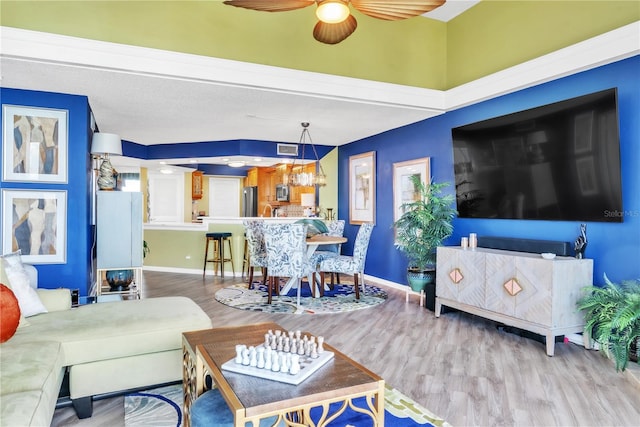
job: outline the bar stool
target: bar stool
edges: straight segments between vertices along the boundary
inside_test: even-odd
[[[244,234],[244,246],[243,267],[242,276],[244,279],[246,273],[247,277],[249,274],[250,264],[248,242],[246,236],[246,231]]]
[[[215,232],[211,233],[206,233],[206,241],[203,272],[203,278],[205,275],[207,262],[212,262],[214,265],[214,275],[217,274],[217,267],[220,266],[221,277],[224,277],[224,263],[229,262],[231,263],[233,274],[235,275],[233,260],[231,238],[233,233],[227,232]],[[209,253],[209,242],[213,240],[213,258],[209,259],[208,257]],[[224,241],[228,243],[229,257],[225,257]]]

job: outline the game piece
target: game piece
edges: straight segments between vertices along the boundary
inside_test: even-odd
[[[317,337],[318,343],[318,353],[320,354],[324,352],[323,344],[324,342],[324,338],[323,336],[319,336]]]
[[[291,366],[289,372],[292,375],[297,375],[300,371],[299,357],[297,354],[293,354],[292,356],[291,354]]]
[[[249,355],[250,359],[249,366],[256,367],[257,365],[257,352],[255,348],[253,346],[249,348]]]
[[[265,366],[265,347],[261,346],[257,348],[257,364],[256,366],[262,370]]]
[[[236,345],[235,350],[236,348],[236,354],[235,363],[241,364],[242,362],[242,358],[243,350],[247,347],[244,345]]]

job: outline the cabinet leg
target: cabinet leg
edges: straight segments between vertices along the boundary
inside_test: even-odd
[[[435,317],[440,317],[441,311],[441,304],[438,298],[436,298],[435,305]]]
[[[548,356],[554,356],[555,344],[555,336],[551,334],[547,334],[546,337],[546,352]]]

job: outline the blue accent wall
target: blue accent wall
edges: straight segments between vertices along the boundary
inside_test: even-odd
[[[405,285],[406,258],[393,247],[393,189],[393,163],[427,156],[431,157],[432,179],[454,183],[453,158],[451,128],[614,87],[618,87],[618,98],[623,199],[623,223],[588,222],[587,227],[588,244],[585,257],[594,259],[594,282],[603,284],[603,273],[615,281],[640,278],[640,172],[640,58],[636,56],[628,59],[563,78],[456,110],[433,118],[374,136],[340,147],[339,152],[339,217],[348,221],[344,232],[351,242],[343,246],[346,253],[350,253],[358,227],[348,224],[349,201],[348,196],[348,156],[376,150],[376,226],[373,231],[365,269],[366,274]],[[580,222],[526,220],[456,219],[454,223],[454,235],[444,244],[459,245],[460,238],[474,232],[481,236],[494,236],[568,241],[572,243],[579,233]],[[447,191],[456,193],[452,185]]]
[[[91,257],[93,237],[90,214],[91,162],[89,154],[90,128],[90,110],[87,97],[35,91],[1,88],[0,95],[3,104],[61,109],[68,111],[68,184],[58,184],[18,182],[0,182],[1,189],[32,190],[63,190],[67,192],[66,249],[66,263],[58,264],[35,264],[39,274],[39,287],[52,289],[62,287],[79,289],[81,295],[86,295],[91,286]]]

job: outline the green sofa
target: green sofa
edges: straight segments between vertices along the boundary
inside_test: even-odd
[[[7,342],[0,344],[0,426],[50,426],[64,376],[68,373],[70,398],[79,418],[91,417],[93,396],[107,394],[180,380],[182,376],[182,332],[205,329],[212,327],[210,317],[196,304],[186,297],[170,297],[98,303],[72,308],[69,289],[47,290],[37,289],[38,295],[48,312],[31,316],[22,321],[15,334]],[[32,266],[25,266],[36,279],[31,281],[37,283],[37,274]],[[0,271],[2,283],[8,283],[7,275]]]

